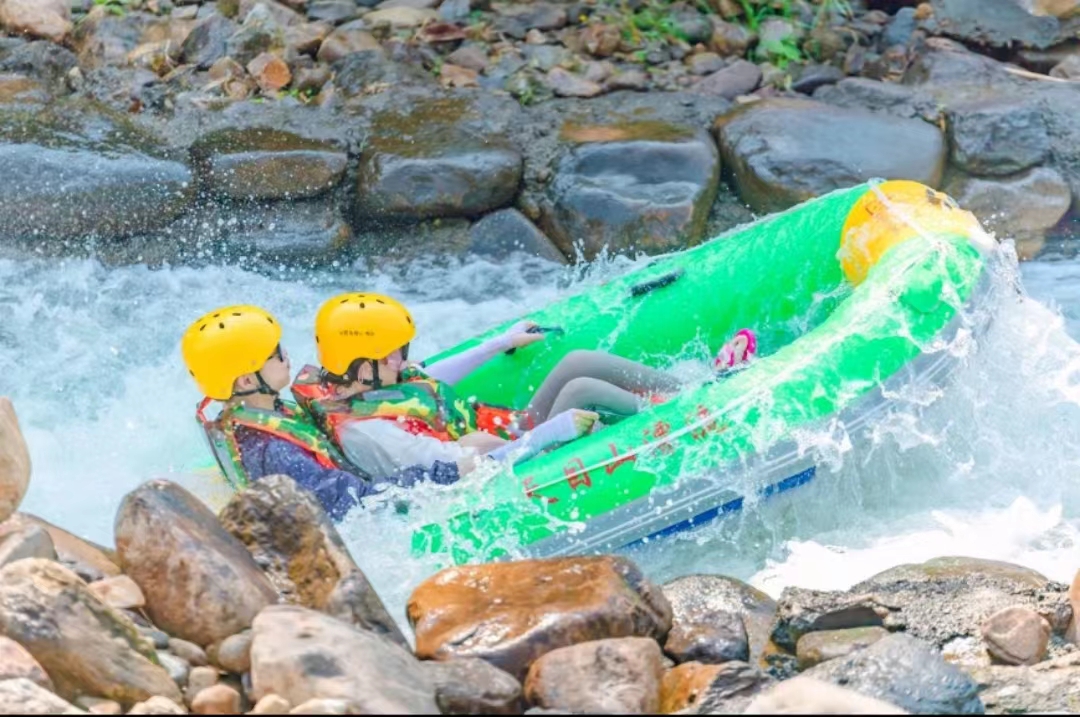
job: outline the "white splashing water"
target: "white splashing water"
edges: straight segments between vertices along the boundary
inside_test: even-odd
[[[747,579],[775,596],[785,585],[842,589],[891,565],[953,554],[1008,560],[1032,567],[1057,580],[1070,580],[1080,564],[1080,348],[1068,334],[1080,335],[1080,265],[1072,263],[1025,264],[1022,274],[1033,297],[1008,297],[989,335],[980,341],[977,354],[946,393],[924,407],[896,411],[853,447],[836,428],[803,438],[820,456],[837,458],[813,483],[695,532],[652,543],[631,553],[651,577],[659,581],[694,572],[722,573]],[[280,316],[295,369],[315,356],[310,323],[318,304],[336,291],[362,289],[391,292],[409,303],[420,329],[415,354],[425,356],[580,288],[570,271],[530,261],[500,267],[480,261],[448,267],[414,265],[402,277],[332,274],[282,280],[233,269],[105,269],[94,261],[0,261],[0,393],[12,396],[30,444],[35,473],[23,508],[95,541],[111,545],[113,516],[123,495],[150,477],[170,477],[218,503],[223,499],[183,472],[206,450],[192,414],[198,395],[181,363],[178,342],[186,325],[210,308],[231,303],[258,303]],[[402,620],[407,594],[433,567],[409,558],[408,541],[412,526],[406,517],[355,512],[340,526],[344,538],[396,617]],[[623,261],[596,268],[585,283],[628,267]]]

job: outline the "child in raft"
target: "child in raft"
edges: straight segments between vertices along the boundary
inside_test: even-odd
[[[219,308],[193,322],[180,341],[183,358],[190,374],[206,398],[200,403],[196,414],[210,441],[210,447],[222,470],[234,485],[242,486],[271,474],[285,474],[314,494],[332,520],[341,520],[350,508],[392,484],[410,486],[423,479],[442,484],[454,483],[459,477],[456,464],[435,460],[419,466],[405,462],[375,481],[366,472],[344,456],[297,406],[281,399],[280,392],[288,386],[291,375],[289,357],[280,344],[282,330],[276,319],[262,308],[244,305]],[[214,420],[207,419],[203,413],[212,401],[222,402],[222,410]]]
[[[295,397],[348,457],[374,475],[382,475],[407,463],[454,462],[462,474],[472,471],[484,455],[498,461],[510,456],[518,462],[556,444],[579,438],[594,427],[599,417],[590,407],[629,417],[654,401],[650,397],[675,393],[682,384],[676,377],[632,361],[600,351],[574,351],[565,356],[544,380],[525,409],[519,411],[466,399],[455,394],[453,386],[496,354],[544,340],[534,323],[520,322],[504,333],[471,349],[426,367],[408,364],[408,347],[415,335],[415,326],[407,309],[393,298],[376,294],[353,293],[336,296],[324,303],[317,314],[315,332],[321,368],[305,366],[292,386]],[[745,359],[750,343],[736,345],[725,360],[729,367]]]

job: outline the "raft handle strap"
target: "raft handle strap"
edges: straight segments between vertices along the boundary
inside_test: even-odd
[[[658,289],[671,285],[684,275],[684,268],[680,268],[651,280],[640,283],[631,287],[630,292],[632,297],[639,297]]]

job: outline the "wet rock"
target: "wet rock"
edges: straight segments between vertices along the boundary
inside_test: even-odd
[[[17,509],[28,488],[31,472],[31,463],[28,448],[24,439],[16,413],[10,399],[0,396],[0,521],[6,521]]]
[[[130,578],[124,575],[119,575],[92,583],[87,587],[91,593],[105,604],[117,609],[126,609],[139,608],[145,606],[145,599],[139,586]]]
[[[289,712],[291,705],[288,701],[275,694],[271,694],[265,696],[257,702],[249,714],[283,714]]]
[[[1002,663],[1012,665],[1032,665],[1040,661],[1046,656],[1051,630],[1048,622],[1034,611],[1026,607],[1010,607],[996,613],[988,618],[982,626],[982,635],[993,658]]]
[[[725,21],[715,21],[713,31],[709,43],[710,49],[722,56],[742,57],[755,39],[755,35],[748,29],[744,25]]]
[[[671,627],[671,608],[661,592],[629,561],[619,556],[524,561],[445,569],[423,582],[411,595],[406,609],[416,636],[416,653],[423,659],[448,659],[454,657],[479,657],[521,679],[535,660],[554,649],[588,641],[618,637],[645,636],[661,640]]]
[[[15,103],[44,103],[49,101],[50,97],[49,92],[40,83],[33,79],[20,74],[0,74],[0,105]]]
[[[22,44],[0,54],[0,71],[25,75],[39,80],[55,91],[67,91],[67,76],[78,64],[77,56],[68,49],[47,41],[36,41]]]
[[[192,64],[201,70],[208,69],[216,62],[227,55],[227,41],[239,30],[235,22],[219,14],[215,13],[199,21],[185,39],[180,49],[180,61],[186,64]]]
[[[546,74],[546,81],[549,87],[556,96],[564,97],[591,98],[603,93],[603,87],[598,83],[559,67],[554,67]]]
[[[660,687],[663,671],[661,650],[655,640],[650,638],[629,637],[586,642],[550,651],[535,661],[530,668],[524,689],[529,703],[541,707],[588,713],[654,713],[659,709]]]
[[[753,63],[739,59],[722,69],[712,73],[693,85],[693,91],[732,99],[740,95],[747,94],[758,87],[762,79],[762,73],[761,68]]]
[[[83,69],[94,68],[104,65],[122,65],[131,53],[141,44],[146,25],[141,14],[119,16],[108,11],[105,6],[97,5],[80,22],[73,36],[73,45],[78,53],[80,65]]]
[[[833,85],[824,86],[816,90],[813,95],[815,100],[842,107],[871,110],[899,117],[910,118],[922,117],[935,122],[939,116],[939,108],[934,100],[917,89],[894,83],[859,77],[849,77]]]
[[[307,16],[309,20],[319,22],[326,22],[338,25],[356,19],[358,15],[358,7],[355,0],[312,0],[307,6]]]
[[[191,149],[203,188],[217,196],[245,200],[280,199],[297,199],[315,196],[333,187],[342,179],[347,163],[347,154],[332,143],[308,139],[292,133],[263,128],[240,130],[220,130],[200,138]]]
[[[988,3],[983,0],[931,0],[934,14],[924,22],[925,29],[934,34],[941,34],[975,44],[999,48],[1019,45],[1043,49],[1059,42],[1062,28],[1060,21],[1054,16],[1037,12],[1021,3],[1007,2],[996,2]]]
[[[46,531],[55,549],[58,560],[85,581],[92,582],[120,574],[120,569],[113,561],[115,556],[111,551],[84,540],[35,516],[24,513],[17,513],[0,525],[0,541],[13,533],[20,533],[36,527]],[[0,445],[13,445],[9,442],[5,443],[0,435]],[[2,415],[3,400],[0,398],[0,415]]]
[[[239,714],[243,711],[241,695],[233,688],[223,684],[219,684],[199,691],[191,701],[191,713],[204,715],[213,714]]]
[[[372,11],[364,16],[364,22],[373,27],[381,23],[387,23],[393,30],[415,28],[438,19],[438,13],[429,9],[406,7],[392,7]]]
[[[893,606],[872,594],[806,590],[798,588],[786,588],[781,594],[770,638],[779,648],[795,653],[799,641],[809,633],[871,627],[896,626],[896,620],[893,615]]]
[[[226,54],[242,65],[246,65],[260,54],[283,49],[284,34],[280,26],[266,6],[260,3],[248,14],[241,27],[226,40]]]
[[[493,29],[521,41],[530,29],[545,30],[557,30],[565,26],[567,22],[567,16],[564,8],[554,4],[545,2],[532,2],[520,4],[508,5],[499,7],[498,14],[493,23]]]
[[[811,95],[820,87],[838,82],[845,78],[845,74],[841,69],[831,65],[812,64],[803,68],[798,77],[792,84],[791,89],[796,92]]]
[[[7,637],[0,635],[0,682],[15,679],[26,679],[47,690],[52,691],[54,686],[47,673],[28,651],[17,642]]]
[[[180,715],[187,714],[185,709],[175,702],[164,697],[154,696],[147,700],[134,705],[127,714],[132,715]]]
[[[187,685],[191,669],[191,665],[183,659],[173,654],[162,651],[157,653],[157,658],[159,663],[166,671],[170,677],[181,689]]]
[[[905,634],[893,634],[846,657],[828,661],[806,671],[805,676],[842,686],[868,697],[885,701],[913,713],[981,714],[984,706],[979,700],[977,684],[958,668],[945,662],[939,653],[927,643]]]
[[[299,607],[278,605],[266,608],[255,620],[251,655],[252,697],[256,700],[270,694],[276,694],[293,704],[300,705],[310,699],[327,698],[346,700],[351,710],[362,713],[437,714],[434,683],[413,656],[404,649],[369,631],[356,629],[326,615]]]
[[[514,677],[483,660],[475,658],[462,658],[443,661],[435,661],[422,663],[435,686],[435,700],[443,714],[520,714],[522,706],[522,686]]]
[[[22,678],[0,680],[0,713],[16,715],[36,715],[77,714],[81,712],[76,707],[28,679]]]
[[[965,104],[951,108],[947,114],[952,161],[957,166],[976,175],[1008,175],[1041,164],[1050,152],[1051,144],[1045,119],[1039,106],[1025,99],[1017,98],[1010,100],[992,100]]]
[[[322,43],[317,54],[317,58],[319,62],[331,64],[351,54],[364,51],[381,51],[381,45],[368,30],[366,24],[362,20],[343,25],[335,29]]]
[[[396,133],[380,131],[370,139],[361,156],[358,177],[356,208],[359,216],[411,219],[442,217],[472,217],[506,205],[514,198],[521,180],[522,158],[518,150],[497,136],[480,137],[458,130],[454,125],[431,115],[426,123],[422,114],[414,119],[395,122],[391,115],[376,119],[376,125],[383,124],[388,129],[396,125]]]
[[[520,252],[558,263],[566,263],[566,258],[558,248],[526,217],[515,209],[510,208],[496,211],[486,215],[471,226],[470,233],[470,251],[482,257],[499,260],[508,258],[513,253]]]
[[[65,0],[0,0],[0,26],[12,34],[20,34],[62,43],[73,30],[69,1]]]
[[[585,258],[590,260],[606,249],[615,252],[636,251],[659,252],[696,243],[703,237],[706,218],[717,192],[720,164],[715,145],[705,133],[658,121],[645,121],[606,125],[564,124],[560,137],[571,145],[560,161],[547,193],[552,207],[542,226],[565,255],[572,256],[579,242]]]
[[[71,699],[83,694],[108,698],[128,705],[156,694],[180,699],[179,691],[166,672],[156,664],[153,648],[142,638],[129,620],[96,599],[74,573],[50,560],[26,559],[0,569],[0,632],[22,645],[46,671],[60,696]]]
[[[871,627],[853,628],[837,630],[828,630],[808,633],[799,638],[796,647],[799,669],[805,670],[823,662],[845,656],[855,651],[866,647],[887,636],[889,632],[883,627]]]
[[[408,644],[376,593],[352,558],[336,530],[312,495],[286,476],[270,476],[259,481],[235,496],[221,512],[221,524],[234,536],[245,545],[287,601],[320,611],[379,635],[403,647]],[[289,698],[296,705],[300,701]]]
[[[710,615],[708,620],[694,621],[685,621],[673,620],[673,626],[664,645],[664,652],[678,663],[695,661],[706,664],[718,664],[734,660],[746,662],[750,660],[747,633],[740,615],[727,612],[717,612]]]
[[[0,568],[15,561],[28,558],[56,559],[56,552],[48,533],[41,527],[34,525],[29,525],[22,529],[14,531],[0,538]]]
[[[145,483],[124,497],[115,521],[115,540],[123,569],[141,588],[147,599],[147,612],[155,624],[173,635],[200,645],[206,645],[235,633],[249,626],[260,609],[276,601],[277,595],[243,545],[224,530],[203,503],[179,486],[162,479]]]
[[[1029,238],[1040,236],[1064,217],[1072,202],[1072,196],[1067,181],[1056,171],[1048,167],[1037,167],[1018,174],[1000,178],[956,177],[946,184],[944,190],[962,206],[976,215],[984,227],[1002,237]]]
[[[717,120],[716,129],[723,160],[734,176],[734,183],[741,199],[757,212],[778,211],[836,189],[855,185],[871,178],[885,176],[915,180],[936,188],[940,183],[946,160],[946,144],[940,130],[922,121],[890,117],[861,110],[843,109],[811,101],[780,99],[768,99],[741,107]]]
[[[252,639],[252,634],[249,629],[224,639],[221,643],[214,646],[209,656],[215,665],[226,671],[236,674],[242,674],[250,670],[250,654]]]
[[[706,665],[696,662],[686,662],[670,669],[665,672],[662,679],[659,711],[664,714],[670,714],[693,708],[704,694],[721,669],[722,665]]]
[[[1059,714],[1075,712],[1080,700],[1080,652],[1073,652],[1056,659],[1045,661],[1033,666],[989,666],[974,668],[970,673],[980,688],[980,697],[989,714]]]
[[[699,685],[697,693],[687,693],[698,695],[692,707],[688,712],[692,714],[737,714],[743,712],[752,700],[760,693],[775,684],[775,679],[746,663],[733,661],[716,666],[707,666],[714,668],[708,683],[702,690]],[[686,668],[685,664],[674,669]]]
[[[796,677],[778,684],[754,699],[745,710],[749,714],[909,714],[903,710],[887,702],[862,695],[854,691],[836,685],[806,677]]]
[[[199,646],[187,641],[176,638],[170,638],[168,646],[170,651],[193,666],[207,666],[207,655]]]

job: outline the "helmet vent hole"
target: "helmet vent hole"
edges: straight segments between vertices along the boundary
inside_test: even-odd
[[[360,301],[359,306],[361,309],[365,309],[366,307],[364,303]]]
[[[344,299],[343,299],[338,303],[342,304],[344,304],[348,303],[348,298]]]
[[[204,324],[200,326],[199,331],[203,331],[206,327],[208,325],[204,323]]]
[[[224,329],[225,327],[224,323],[223,322],[219,322],[219,324],[218,324],[220,329]]]
[[[238,312],[234,312],[232,315],[232,316],[237,317],[241,317],[242,315],[242,314]]]

